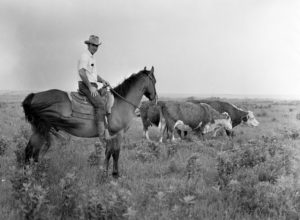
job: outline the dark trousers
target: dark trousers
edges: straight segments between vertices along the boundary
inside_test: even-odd
[[[94,107],[95,108],[96,116],[97,121],[104,121],[106,105],[105,102],[105,97],[103,97],[98,94],[98,95],[93,97],[88,87],[81,81],[78,82],[79,86],[79,92],[85,95]],[[97,84],[95,83],[90,83],[96,88],[98,88]]]

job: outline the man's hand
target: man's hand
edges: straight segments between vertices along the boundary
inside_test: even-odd
[[[98,92],[96,88],[95,87],[91,87],[90,90],[92,96],[94,97],[98,95]]]
[[[110,86],[109,82],[108,82],[104,80],[102,82],[105,87],[110,87]]]

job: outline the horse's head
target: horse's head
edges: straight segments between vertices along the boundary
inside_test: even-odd
[[[156,80],[154,74],[154,67],[152,66],[151,70],[147,70],[146,67],[145,67],[143,71],[146,75],[146,81],[144,89],[144,94],[150,101],[155,100],[155,104],[157,101],[157,96],[155,84],[156,84]]]

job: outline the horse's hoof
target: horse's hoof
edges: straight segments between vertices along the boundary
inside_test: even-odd
[[[113,171],[112,176],[117,179],[117,178],[121,177],[120,176],[118,172],[114,172]]]

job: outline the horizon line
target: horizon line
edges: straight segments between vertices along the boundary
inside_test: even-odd
[[[294,94],[237,94],[223,93],[225,94],[218,93],[214,94],[208,93],[204,94],[194,93],[169,93],[163,92],[159,94],[160,97],[181,98],[187,97],[204,98],[227,98],[248,99],[257,99],[286,100],[300,100],[300,95]],[[2,93],[9,92],[16,93],[35,92],[44,91],[42,90],[29,90],[31,89],[24,90],[20,90],[0,89],[0,94]],[[65,90],[63,90],[69,92],[71,91]]]

